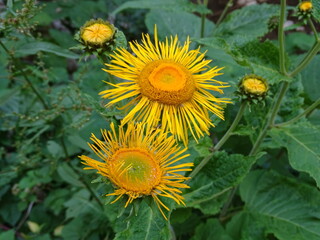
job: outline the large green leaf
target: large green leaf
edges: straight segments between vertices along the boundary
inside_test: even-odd
[[[232,219],[228,225],[227,230],[235,235],[236,239],[267,239],[267,234],[273,234],[278,240],[315,240],[320,239],[320,206],[319,208],[320,194],[316,188],[300,183],[295,180],[281,176],[274,172],[263,171],[259,170],[250,173],[240,186],[240,193],[242,200],[246,203],[244,211]],[[260,237],[263,232],[264,238]],[[239,235],[235,234],[237,231]]]
[[[207,164],[201,171],[190,183],[191,189],[192,191],[184,195],[186,204],[189,207],[194,207],[202,209],[205,204],[213,200],[227,191],[241,182],[241,181],[246,175],[249,172],[250,168],[257,158],[258,157],[246,157],[242,155],[238,154],[229,155],[224,152],[217,152]]]
[[[187,0],[174,0],[176,1],[168,0],[142,0],[140,1],[130,1],[126,2],[120,6],[111,13],[113,16],[124,10],[129,9],[158,9],[172,11],[177,12],[175,11],[195,12],[208,14],[208,13],[212,12],[209,10],[201,4],[200,5],[196,4],[193,3]]]
[[[185,12],[179,11],[174,13],[167,11],[156,10],[152,10],[146,15],[145,22],[148,28],[149,32],[153,33],[154,26],[156,23],[158,30],[159,35],[162,39],[167,36],[173,36],[178,35],[180,41],[184,41],[188,36],[193,37],[200,37],[201,22],[201,18],[193,14]],[[214,24],[210,21],[206,19],[205,26],[204,35],[207,36],[213,32]]]
[[[279,6],[277,5],[264,4],[258,5],[251,5],[238,10],[236,10],[229,14],[227,18],[215,29],[214,35],[223,37],[228,43],[241,44],[254,40],[265,35],[269,31],[268,26],[269,19],[274,16],[278,16]]]
[[[319,80],[320,70],[319,65],[320,59],[320,55],[317,55],[301,73],[302,77],[302,81],[305,91],[308,95],[310,99],[314,101],[320,98],[320,89]]]
[[[291,81],[291,78],[286,77],[278,72],[279,66],[279,50],[272,42],[268,41],[263,42],[257,41],[252,41],[245,44],[239,47],[229,45],[226,40],[219,37],[214,37],[210,38],[206,38],[197,40],[198,43],[205,45],[213,49],[221,49],[230,55],[239,65],[247,67],[252,71],[247,73],[253,73],[258,75],[266,79],[270,85],[282,81]]]
[[[163,240],[172,239],[171,234],[169,228],[169,222],[165,220],[156,207],[152,207],[147,204],[145,200],[140,203],[138,211],[131,216],[125,221],[128,221],[127,228],[123,231],[117,233],[115,239],[119,240],[126,239],[124,240],[146,239],[144,240],[150,239],[155,240],[159,239]]]
[[[55,54],[55,55],[67,58],[74,59],[78,59],[79,57],[80,56],[66,49],[60,47],[60,46],[47,42],[42,42],[38,41],[40,42],[33,42],[25,44],[16,49],[16,54],[19,56],[23,56],[32,55],[37,53],[40,51],[51,53]]]
[[[298,124],[294,124],[279,128],[275,128],[270,131],[272,138],[282,146],[287,148],[289,157],[289,161],[292,167],[299,171],[302,171],[307,173],[316,180],[318,187],[320,187],[320,129],[314,126],[307,122],[302,122]]]

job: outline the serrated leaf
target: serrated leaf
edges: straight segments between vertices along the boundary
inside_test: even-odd
[[[186,204],[189,207],[196,207],[200,208],[200,204],[213,199],[219,196],[233,187],[240,183],[249,171],[252,165],[259,156],[246,157],[242,155],[238,154],[229,155],[224,152],[217,152],[207,164],[201,171],[190,183],[192,191],[184,195]]]
[[[316,19],[319,23],[320,21],[320,0],[314,0],[312,1],[313,7],[313,14],[312,14]]]
[[[213,35],[223,37],[230,44],[243,44],[249,42],[265,35],[269,31],[268,26],[269,19],[274,16],[277,16],[279,11],[279,5],[263,4],[255,4],[257,5],[252,5],[236,10],[229,14],[225,20],[215,30]]]
[[[159,210],[151,207],[144,201],[142,201],[138,211],[136,215],[131,217],[128,221],[127,228],[123,231],[117,233],[115,239],[116,240],[134,240],[138,239],[167,240],[171,239],[171,234],[169,228],[169,222],[165,220],[161,214],[160,214]]]
[[[263,171],[259,170],[250,173],[246,179],[240,184],[240,193],[241,197],[246,204],[244,212],[242,212],[250,215],[249,223],[242,227],[241,231],[249,230],[245,228],[249,228],[259,222],[259,228],[263,231],[265,236],[271,233],[279,240],[316,240],[320,238],[320,206],[319,208],[320,195],[319,191],[315,188],[303,184],[292,179],[281,176],[274,172]],[[242,236],[240,239],[255,239]]]
[[[193,37],[200,37],[201,22],[201,18],[193,14],[185,12],[179,11],[173,13],[168,11],[152,10],[146,15],[145,22],[148,29],[150,33],[153,33],[154,26],[156,23],[158,30],[159,37],[164,39],[165,37],[178,35],[180,41],[184,41],[188,36]],[[210,21],[206,19],[205,26],[204,35],[207,36],[213,32],[214,24]]]
[[[55,54],[55,55],[67,58],[74,59],[78,59],[79,55],[76,54],[71,52],[70,51],[60,47],[60,46],[47,42],[42,42],[38,41],[40,42],[33,42],[25,44],[16,49],[16,54],[21,57],[22,56],[32,55],[37,53],[40,51],[51,53]]]
[[[320,149],[319,145],[320,141],[320,129],[314,126],[307,122],[301,122],[301,123],[289,125],[284,127],[279,128],[275,128],[270,131],[272,138],[282,146],[286,147],[288,151],[289,161],[292,167],[297,170],[305,172],[315,179],[318,187],[320,187]]]
[[[110,14],[114,16],[120,12],[127,9],[159,9],[171,11],[177,12],[175,11],[196,12],[206,14],[211,13],[211,11],[207,9],[204,5],[200,4],[195,4],[189,1],[185,0],[178,0],[174,1],[170,0],[155,0],[151,1],[149,0],[146,0],[142,1],[133,1],[125,2]]]

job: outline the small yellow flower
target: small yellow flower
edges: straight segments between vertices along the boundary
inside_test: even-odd
[[[103,98],[112,99],[107,105],[107,107],[128,98],[133,98],[124,108],[130,110],[123,120],[123,124],[130,121],[141,121],[148,124],[149,128],[160,126],[166,131],[168,131],[174,135],[186,145],[188,144],[188,132],[190,131],[193,136],[196,140],[205,134],[209,134],[209,127],[214,126],[210,117],[209,113],[210,111],[223,120],[223,108],[225,103],[230,103],[229,99],[225,98],[219,98],[213,93],[223,93],[223,88],[228,87],[222,82],[212,79],[222,73],[218,72],[223,68],[209,67],[210,60],[205,59],[205,54],[200,52],[199,48],[195,50],[189,50],[190,44],[189,38],[182,46],[178,41],[178,36],[168,38],[163,42],[159,41],[156,27],[154,28],[154,43],[148,34],[143,34],[141,45],[136,41],[129,43],[133,54],[123,48],[117,49],[116,53],[110,56],[114,59],[110,63],[105,65],[108,67],[105,71],[113,75],[126,80],[117,84],[108,83],[115,88],[100,92]]]
[[[237,93],[241,98],[243,100],[247,100],[253,103],[258,103],[258,102],[263,100],[267,94],[268,92],[268,85],[266,81],[266,80],[259,76],[252,74],[250,75],[244,76],[241,80],[239,84],[239,89]]]
[[[180,160],[190,155],[188,154],[182,155],[187,149],[180,149],[172,136],[168,137],[166,133],[161,129],[157,129],[147,132],[144,136],[145,128],[143,124],[137,124],[129,123],[126,132],[121,125],[117,135],[114,125],[111,123],[111,131],[102,130],[103,141],[99,140],[94,134],[90,139],[95,143],[89,145],[96,154],[103,162],[95,160],[83,155],[79,157],[87,167],[83,169],[96,169],[99,174],[108,178],[114,185],[116,189],[113,193],[107,194],[107,196],[117,196],[113,203],[117,201],[124,195],[128,196],[125,206],[126,207],[135,199],[141,197],[151,195],[163,216],[167,219],[162,209],[171,210],[160,200],[160,196],[170,198],[179,204],[184,204],[180,188],[190,188],[182,182],[190,178],[182,176],[180,173],[186,171],[191,171],[190,167],[194,164],[190,163],[175,164]]]
[[[311,1],[302,1],[299,5],[299,10],[303,12],[311,11],[313,7],[313,5]]]
[[[268,88],[265,82],[260,78],[254,77],[250,77],[245,78],[242,83],[243,89],[248,93],[257,95],[261,95],[265,93],[268,89]]]
[[[115,32],[115,28],[108,22],[101,19],[97,19],[99,20],[91,20],[86,23],[80,30],[80,36],[83,41],[87,44],[92,45],[101,46],[105,43],[109,41],[113,38]]]

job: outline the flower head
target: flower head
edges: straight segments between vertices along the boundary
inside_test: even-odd
[[[258,100],[263,100],[266,95],[268,91],[268,85],[266,81],[266,80],[259,76],[252,74],[251,75],[247,75],[242,78],[239,84],[239,90],[238,94],[244,99],[250,100],[255,102]]]
[[[193,50],[189,50],[190,42],[188,38],[182,47],[179,43],[177,36],[168,38],[163,42],[158,40],[157,30],[155,26],[154,37],[154,44],[151,40],[149,34],[143,34],[141,45],[136,41],[129,43],[133,54],[122,48],[117,51],[112,57],[113,59],[110,64],[105,65],[109,68],[104,71],[127,81],[116,84],[110,84],[115,88],[100,92],[103,98],[113,99],[106,105],[109,106],[127,98],[134,98],[123,108],[130,108],[128,115],[123,120],[124,123],[133,120],[146,122],[150,128],[161,125],[162,128],[170,132],[187,145],[188,141],[188,129],[196,140],[206,133],[209,134],[209,127],[213,125],[208,112],[211,112],[223,120],[223,106],[220,104],[229,103],[229,99],[221,98],[211,95],[214,92],[223,94],[223,88],[227,87],[225,83],[214,80],[213,77],[220,75],[221,68],[210,68],[209,64],[212,60],[204,60],[205,54],[199,52],[199,49]]]
[[[308,12],[312,10],[313,6],[312,2],[310,1],[302,1],[299,5],[299,10],[303,12]]]
[[[117,196],[113,203],[120,199],[123,195],[127,195],[128,199],[125,205],[126,208],[134,199],[145,196],[151,195],[165,219],[166,217],[162,209],[163,208],[169,211],[169,208],[163,204],[159,197],[161,196],[173,199],[177,204],[184,204],[182,195],[180,195],[181,191],[177,188],[189,188],[183,181],[189,179],[178,172],[191,171],[192,163],[175,164],[180,160],[188,156],[188,154],[182,155],[187,149],[180,149],[176,144],[175,139],[171,136],[167,138],[167,134],[160,129],[156,129],[152,132],[148,132],[144,135],[145,126],[141,123],[137,124],[129,123],[126,132],[121,125],[118,135],[113,124],[111,124],[111,131],[102,130],[103,141],[99,140],[93,133],[91,139],[94,143],[89,145],[90,147],[103,162],[95,160],[84,155],[80,156],[82,163],[88,166],[84,169],[96,169],[99,174],[108,178],[114,185],[116,189],[113,193],[107,194],[107,196]]]
[[[91,20],[85,23],[85,24],[80,30],[80,36],[83,41],[87,44],[93,46],[102,46],[113,38],[115,31],[115,29],[113,25],[108,22],[101,19],[96,19],[98,20]]]

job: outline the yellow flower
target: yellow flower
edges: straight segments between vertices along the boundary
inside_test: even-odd
[[[265,81],[263,81],[263,79],[256,76],[254,76],[250,75],[243,79],[242,85],[245,92],[246,91],[248,93],[257,95],[261,95],[265,93],[268,89],[268,87]]]
[[[303,12],[311,11],[313,7],[313,6],[311,1],[302,1],[299,5],[299,10]]]
[[[103,141],[99,140],[93,133],[90,139],[95,143],[89,145],[95,153],[103,162],[95,160],[84,155],[80,156],[83,164],[88,165],[83,169],[96,169],[99,174],[108,178],[114,184],[116,189],[113,193],[107,194],[107,196],[117,196],[113,203],[120,199],[124,195],[128,196],[125,206],[126,207],[135,199],[144,196],[151,195],[157,205],[163,216],[167,219],[162,209],[163,208],[169,211],[169,208],[160,200],[159,196],[170,198],[179,204],[184,204],[182,195],[180,195],[181,191],[177,188],[189,188],[183,181],[189,179],[178,172],[191,171],[192,163],[175,164],[180,160],[190,155],[188,154],[182,155],[187,149],[180,149],[172,136],[167,137],[167,134],[160,129],[156,129],[152,132],[148,132],[144,135],[145,129],[144,125],[140,123],[135,125],[129,122],[126,132],[121,125],[117,135],[114,127],[111,123],[111,131],[102,130]]]
[[[229,99],[221,98],[212,95],[212,92],[223,93],[222,88],[227,87],[225,83],[214,80],[213,77],[220,75],[221,68],[210,68],[209,64],[212,60],[204,60],[205,54],[198,51],[201,49],[193,50],[189,50],[190,43],[189,38],[181,47],[177,36],[168,38],[163,42],[158,40],[157,30],[155,26],[154,37],[154,44],[151,40],[149,34],[143,34],[141,45],[136,41],[129,43],[133,54],[123,48],[119,49],[112,57],[111,64],[106,64],[109,68],[104,70],[113,75],[126,80],[126,81],[116,84],[108,83],[115,88],[100,92],[103,98],[113,99],[107,105],[107,107],[122,100],[133,97],[133,99],[123,108],[132,110],[128,113],[123,120],[123,124],[132,120],[145,122],[150,127],[156,127],[160,125],[163,129],[170,132],[187,145],[188,141],[188,129],[196,140],[205,134],[209,134],[209,127],[213,125],[208,112],[210,111],[223,120],[223,108],[220,103],[229,103]]]
[[[115,28],[108,22],[101,20],[103,19],[100,19],[96,20],[91,20],[86,23],[81,29],[80,32],[80,36],[82,40],[86,43],[90,45],[96,45],[101,46],[105,43],[112,39],[115,32]]]

